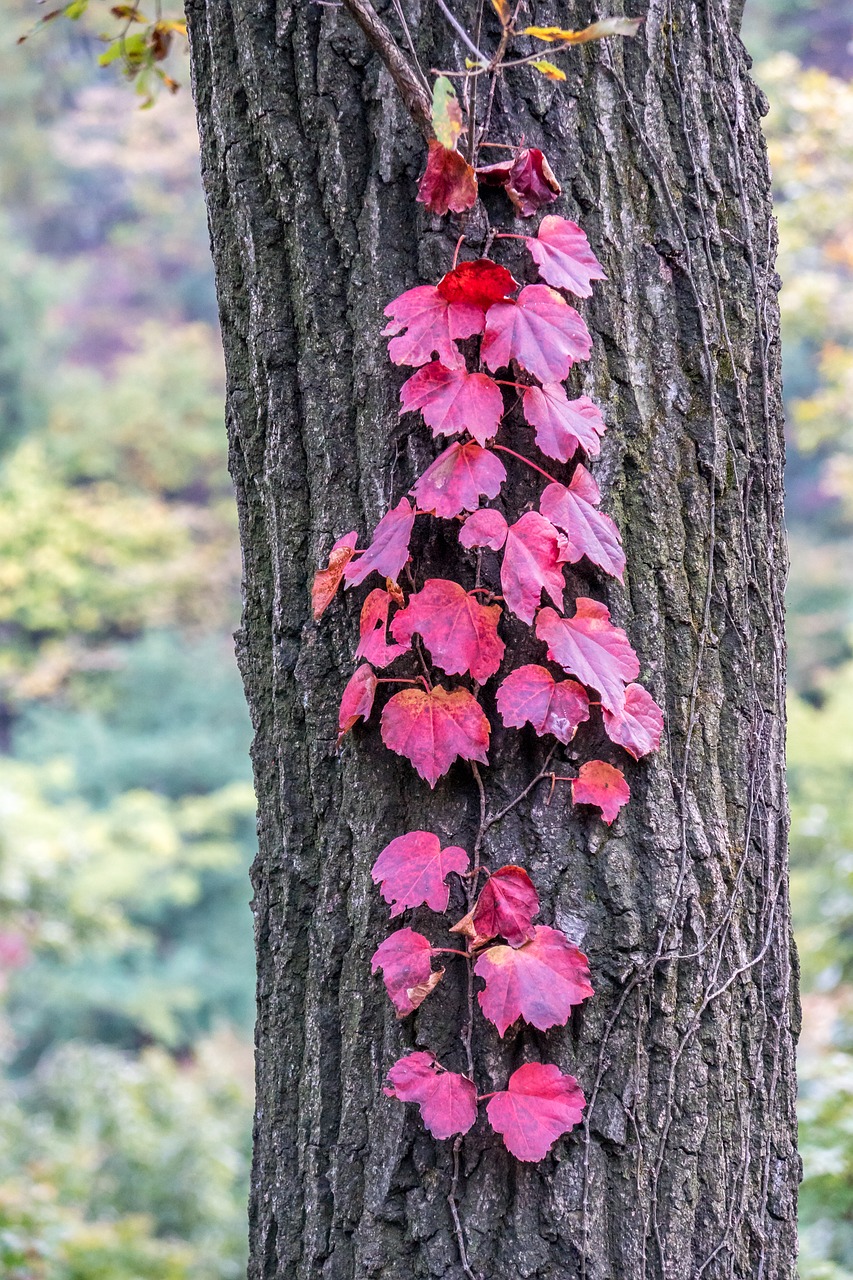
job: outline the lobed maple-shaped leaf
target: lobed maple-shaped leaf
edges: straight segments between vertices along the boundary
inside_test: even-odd
[[[596,456],[600,451],[599,437],[604,434],[606,427],[599,409],[586,395],[569,401],[563,386],[558,383],[547,383],[541,387],[526,387],[522,394],[522,406],[525,419],[535,430],[536,444],[543,453],[562,462],[568,462],[581,446],[589,456]]]
[[[572,740],[580,723],[589,719],[589,699],[585,689],[574,680],[556,681],[546,667],[530,663],[510,673],[499,686],[496,696],[497,707],[505,726],[519,728],[529,721],[538,735],[551,734],[565,745]]]
[[[505,1145],[512,1155],[522,1161],[529,1162],[542,1160],[557,1139],[580,1122],[586,1100],[574,1077],[562,1074],[554,1064],[528,1063],[519,1068],[510,1076],[506,1090],[495,1094],[487,1104],[487,1116],[494,1130],[502,1135]]]
[[[465,369],[448,369],[438,361],[434,361],[415,372],[403,385],[400,391],[401,414],[420,409],[425,421],[435,434],[452,435],[468,431],[481,446],[496,433],[504,412],[504,405],[500,387],[485,373],[470,373]]]
[[[381,893],[384,900],[392,905],[391,918],[395,917],[408,908],[425,904],[436,913],[446,911],[449,900],[449,889],[445,882],[449,872],[465,873],[469,866],[468,854],[464,849],[454,846],[442,849],[439,838],[431,832],[415,831],[393,839],[381,852],[372,869],[373,882],[382,884]]]
[[[536,621],[536,636],[548,645],[548,658],[559,663],[569,674],[574,674],[581,682],[598,690],[603,708],[617,714],[624,705],[626,684],[635,679],[639,672],[639,661],[624,631],[611,623],[608,609],[602,603],[580,596],[576,601],[576,613],[571,619],[563,618],[548,606],[539,611]]]
[[[481,494],[491,498],[496,497],[506,477],[506,471],[500,459],[492,452],[471,441],[466,443],[455,442],[442,452],[418,480],[411,491],[415,498],[419,511],[449,518],[459,515],[462,511],[477,509]]]
[[[421,777],[434,787],[439,777],[446,773],[457,757],[486,764],[490,730],[489,722],[473,695],[465,689],[457,689],[449,692],[437,686],[428,692],[418,688],[406,689],[391,698],[382,712],[381,731],[383,740],[389,749],[407,758]]]
[[[373,670],[366,662],[356,669],[346,686],[340,703],[337,741],[338,747],[344,736],[360,718],[368,719],[372,710],[377,684],[377,679]]]
[[[561,188],[543,152],[536,148],[520,148],[515,157],[511,160],[481,167],[476,170],[477,177],[486,185],[504,187],[520,215],[524,217],[534,216],[544,205],[554,202],[561,193]]]
[[[383,668],[407,651],[408,645],[388,644],[386,633],[389,611],[393,596],[385,589],[377,588],[369,593],[362,607],[360,618],[360,641],[355,653],[356,659],[362,658],[374,667]]]
[[[539,911],[539,899],[529,875],[522,867],[507,865],[496,870],[489,877],[479,895],[473,910],[453,926],[449,931],[464,934],[472,940],[471,947],[478,947],[498,936],[504,937],[511,947],[518,947],[534,938],[535,930],[532,921]]]
[[[424,1126],[438,1139],[444,1139],[456,1134],[466,1134],[477,1118],[477,1094],[475,1084],[464,1075],[444,1070],[430,1052],[415,1051],[398,1060],[388,1071],[388,1079],[391,1087],[385,1089],[386,1095],[404,1102],[418,1102]]]
[[[397,1012],[397,1017],[402,1018],[414,1011],[441,980],[444,970],[433,971],[431,965],[433,946],[425,936],[409,928],[404,928],[392,934],[380,944],[372,958],[370,971],[374,974],[381,969],[386,990]]]
[[[620,811],[630,798],[630,790],[622,772],[609,764],[599,760],[585,762],[579,769],[578,777],[571,782],[574,804],[589,804],[599,808],[602,813],[603,820],[610,826]]]
[[[568,487],[553,481],[543,492],[540,501],[540,511],[566,535],[566,558],[574,564],[584,556],[608,573],[622,580],[626,562],[618,528],[610,517],[596,509],[600,500],[600,492],[594,479],[582,464],[578,464]]]
[[[492,371],[507,367],[513,360],[544,384],[563,382],[576,361],[588,359],[593,343],[584,320],[558,293],[546,285],[529,285],[521,290],[517,300],[493,304],[487,313],[481,351],[484,363]]]
[[[374,532],[372,542],[358,558],[349,562],[344,568],[343,575],[349,585],[358,585],[373,571],[379,572],[382,576],[396,580],[409,557],[409,544],[416,512],[406,498],[402,498],[399,503],[381,518]]]
[[[506,647],[496,631],[502,610],[499,605],[485,605],[454,580],[428,579],[422,590],[410,596],[408,606],[394,616],[391,628],[393,638],[408,649],[415,632],[421,635],[434,663],[450,675],[469,672],[478,683],[483,683],[498,670]]]
[[[620,712],[612,713],[605,709],[603,713],[604,727],[611,740],[621,746],[637,759],[658,749],[663,729],[663,714],[659,706],[643,686],[639,684],[629,684],[625,691],[625,702]]]
[[[464,522],[459,534],[460,545],[468,549],[487,547],[497,552],[504,545],[509,527],[503,515],[493,508],[481,508],[468,517]]]
[[[534,927],[534,938],[520,947],[498,945],[482,953],[474,967],[475,974],[485,980],[485,988],[477,995],[483,1013],[497,1028],[501,1037],[519,1017],[541,1030],[566,1023],[573,1008],[593,993],[586,956],[558,930],[539,925]]]
[[[391,319],[382,332],[384,336],[395,335],[389,344],[389,356],[395,364],[418,366],[428,363],[435,356],[448,368],[464,368],[464,359],[455,342],[482,333],[485,321],[485,314],[483,308],[467,303],[448,303],[439,293],[435,286],[425,284],[406,291],[386,307],[384,314]]]
[[[607,279],[600,264],[591,249],[586,235],[577,224],[561,217],[551,215],[543,218],[536,237],[527,237],[526,242],[527,247],[538,267],[540,276],[551,286],[568,290],[583,298],[591,296],[592,290],[591,281]]]
[[[458,151],[447,148],[435,139],[430,140],[426,167],[419,183],[416,199],[438,216],[445,216],[448,212],[461,213],[473,206],[478,198],[478,185],[474,169]]]
[[[507,604],[512,611],[526,623],[532,623],[544,589],[558,607],[562,608],[565,582],[561,565],[565,560],[564,543],[561,535],[545,517],[536,512],[527,512],[507,530],[501,570],[501,586]]]
[[[314,620],[319,620],[333,599],[338,589],[346,566],[352,557],[357,543],[357,532],[353,531],[335,542],[330,552],[327,567],[318,571],[315,575],[312,587],[312,608]]]
[[[438,293],[446,302],[458,304],[465,303],[480,307],[485,311],[495,303],[506,300],[518,287],[518,283],[507,269],[487,258],[462,262],[442,277],[437,286]]]

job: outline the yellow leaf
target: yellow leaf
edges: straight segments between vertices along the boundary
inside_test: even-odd
[[[532,61],[530,65],[550,80],[557,81],[566,81],[566,75],[562,70],[547,60],[540,59]]]
[[[572,44],[580,44],[617,35],[629,37],[635,36],[642,20],[638,18],[611,17],[600,21],[580,30],[568,30],[556,27],[527,27],[522,33],[551,43],[557,42]]]
[[[571,39],[576,33],[570,30],[565,30],[558,27],[540,27],[532,26],[524,29],[522,34],[527,35],[548,42],[563,41]]]
[[[492,6],[504,27],[509,24],[511,16],[509,0],[491,0]]]

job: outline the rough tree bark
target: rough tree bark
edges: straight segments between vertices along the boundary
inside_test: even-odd
[[[665,709],[668,729],[661,753],[627,770],[634,798],[612,829],[543,787],[488,834],[487,856],[528,866],[543,898],[543,914],[588,950],[596,993],[563,1032],[477,1033],[481,1089],[502,1087],[512,1067],[539,1055],[576,1074],[589,1099],[586,1121],[539,1166],[517,1165],[481,1123],[463,1141],[458,1199],[475,1275],[495,1280],[666,1280],[794,1277],[797,1164],[794,1131],[795,958],[790,937],[785,858],[782,458],[774,236],[759,94],[748,78],[736,0],[652,0],[638,40],[586,47],[571,58],[565,86],[520,74],[501,98],[493,136],[542,145],[565,188],[555,211],[580,219],[609,277],[584,309],[596,346],[573,385],[596,398],[610,427],[595,471],[624,536],[628,561],[625,589],[576,573],[573,589],[605,599],[641,654],[641,678]],[[260,847],[254,875],[258,960],[257,1113],[250,1214],[253,1280],[412,1280],[463,1277],[448,1204],[452,1146],[424,1134],[415,1110],[382,1096],[383,1073],[403,1049],[422,1045],[459,1070],[462,992],[453,973],[413,1019],[399,1025],[368,961],[390,926],[368,872],[389,838],[419,826],[470,847],[477,800],[469,772],[457,765],[432,794],[368,726],[334,754],[337,703],[350,668],[361,590],[337,601],[318,627],[310,618],[308,581],[335,537],[356,526],[364,536],[437,452],[423,424],[396,416],[401,372],[386,361],[381,312],[389,298],[448,269],[458,228],[431,219],[413,199],[425,148],[379,59],[343,9],[294,0],[188,0],[194,82],[228,372],[227,418],[245,561],[245,615],[237,646],[254,723]],[[542,756],[537,740],[495,732],[486,784],[496,808],[531,778]],[[465,52],[432,2],[405,3],[422,67],[459,66]],[[601,14],[583,0],[570,9],[531,2],[525,20],[581,26]],[[420,566],[456,553],[440,532],[418,548]],[[456,0],[456,16],[474,24],[475,0]]]

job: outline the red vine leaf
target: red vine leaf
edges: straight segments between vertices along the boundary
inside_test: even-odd
[[[425,1051],[415,1051],[398,1060],[388,1071],[388,1079],[391,1087],[385,1089],[386,1095],[404,1102],[418,1102],[424,1126],[439,1140],[468,1132],[477,1119],[477,1094],[475,1084],[464,1075],[443,1070],[432,1054]]]
[[[486,366],[493,371],[507,367],[512,360],[543,383],[558,383],[564,381],[575,361],[587,359],[592,348],[591,338],[584,320],[560,295],[546,285],[529,285],[521,290],[517,300],[493,304],[487,313],[481,353]]]
[[[372,542],[360,556],[346,565],[344,569],[344,577],[349,585],[358,585],[373,571],[379,572],[382,576],[396,580],[409,557],[409,546],[415,514],[414,510],[406,498],[402,498],[398,504],[381,518],[374,532]]]
[[[411,491],[415,497],[419,511],[451,518],[466,510],[473,510],[478,507],[481,494],[491,498],[496,497],[506,476],[506,470],[498,457],[474,442],[463,443],[454,442],[435,460],[419,479]]]
[[[449,303],[442,298],[435,286],[425,284],[406,291],[386,307],[384,314],[391,318],[382,335],[395,335],[389,344],[389,356],[395,364],[420,366],[430,361],[434,355],[448,368],[464,368],[464,360],[454,340],[468,338],[483,331],[485,316],[482,308],[466,303]]]
[[[529,721],[538,735],[551,734],[567,745],[573,738],[580,723],[589,719],[589,699],[585,689],[574,680],[556,681],[548,669],[534,663],[519,668],[506,677],[497,690],[496,702],[505,726],[519,728]]]
[[[445,970],[432,971],[431,960],[433,953],[432,945],[425,936],[409,928],[404,928],[392,934],[381,943],[372,957],[371,970],[374,974],[381,969],[387,992],[397,1012],[398,1018],[403,1018],[415,1010],[438,983]]]
[[[337,741],[338,747],[344,736],[360,718],[368,719],[372,709],[378,680],[369,664],[365,663],[358,667],[346,685],[340,704],[338,726],[339,730]]]
[[[607,279],[600,264],[591,249],[586,235],[577,224],[561,217],[552,215],[543,218],[536,237],[529,237],[526,241],[527,247],[538,267],[540,276],[551,286],[568,290],[580,297],[589,297],[592,292],[591,281]]]
[[[487,1104],[487,1116],[494,1130],[501,1134],[509,1152],[521,1161],[531,1162],[543,1159],[557,1139],[580,1122],[586,1100],[574,1077],[562,1074],[557,1066],[550,1064],[528,1063],[519,1068],[510,1076],[506,1091],[498,1092]]]
[[[597,484],[586,468],[578,464],[568,487],[555,482],[547,486],[540,499],[540,511],[557,527],[566,534],[567,559],[574,564],[584,556],[608,573],[622,581],[626,561],[618,528],[609,516],[597,510],[600,494]]]
[[[571,619],[564,618],[548,607],[541,609],[536,620],[536,636],[548,645],[548,658],[559,663],[568,673],[573,674],[583,683],[599,691],[603,708],[613,713],[621,712],[625,699],[624,686],[639,674],[639,661],[624,631],[610,623],[608,609],[602,603],[580,596],[576,602],[576,613]]]
[[[512,947],[518,947],[534,938],[535,930],[532,921],[539,911],[539,899],[528,873],[521,867],[509,864],[493,872],[482,889],[473,910],[449,930],[464,934],[473,940],[473,945],[478,946],[498,936],[503,936]]]
[[[558,383],[548,383],[541,387],[526,387],[521,395],[525,420],[536,429],[536,444],[543,453],[562,462],[568,462],[573,456],[580,445],[589,456],[596,456],[600,451],[599,437],[604,434],[606,427],[599,409],[586,395],[569,401],[563,386]]]
[[[506,602],[510,609],[527,624],[531,624],[541,600],[541,594],[544,589],[558,607],[562,608],[565,582],[561,565],[565,559],[563,538],[551,523],[537,512],[527,512],[508,529],[501,569],[501,585]]]
[[[480,685],[498,670],[506,647],[496,631],[502,610],[499,605],[485,605],[454,580],[428,579],[421,591],[411,595],[407,607],[394,616],[391,628],[393,637],[403,646],[409,648],[414,632],[421,635],[434,663],[449,675],[469,672]]]
[[[580,767],[577,778],[572,781],[572,796],[575,804],[589,804],[599,808],[602,813],[603,820],[609,825],[613,822],[622,806],[626,804],[630,798],[630,789],[621,771],[607,763],[599,760],[594,760],[585,763]]]
[[[465,520],[459,534],[460,545],[468,549],[487,547],[495,551],[500,550],[506,539],[508,528],[507,522],[500,512],[492,508],[483,508],[476,511]]]
[[[382,898],[392,906],[391,918],[401,914],[404,910],[425,904],[436,913],[446,911],[449,900],[449,889],[444,880],[450,872],[464,873],[469,867],[468,853],[455,845],[442,850],[438,836],[424,831],[415,831],[393,839],[381,852],[372,869],[373,883],[382,883]]]
[[[533,940],[517,948],[500,945],[483,952],[474,966],[474,973],[485,980],[485,988],[477,995],[484,1015],[495,1024],[501,1036],[519,1017],[541,1030],[566,1023],[573,1008],[593,993],[586,956],[559,931],[545,926],[535,926]]]
[[[318,621],[333,599],[339,587],[345,568],[352,556],[357,543],[357,532],[353,531],[335,542],[330,552],[327,567],[318,571],[315,575],[312,587],[312,607],[314,620]]]
[[[604,727],[611,740],[621,746],[636,759],[658,749],[663,729],[663,714],[659,706],[643,686],[639,684],[631,684],[626,688],[624,705],[620,712],[614,714],[605,709],[603,713]]]
[[[528,217],[537,213],[541,207],[554,201],[561,194],[561,188],[542,151],[535,148],[521,148],[513,160],[481,167],[476,170],[477,177],[487,185],[503,186],[521,216]]]
[[[420,180],[416,199],[438,216],[445,216],[448,212],[461,213],[473,206],[478,198],[478,185],[474,169],[458,151],[445,147],[435,139],[429,141],[429,151],[425,170]]]
[[[481,308],[485,311],[496,302],[505,301],[518,287],[518,283],[507,269],[487,258],[462,262],[442,277],[437,286],[438,293],[448,303],[467,303]]]
[[[463,688],[449,692],[437,686],[428,692],[417,688],[406,689],[392,697],[383,710],[381,724],[382,739],[389,749],[408,758],[419,774],[433,788],[439,777],[446,773],[457,757],[486,764],[490,730],[489,722],[473,695]]]
[[[385,667],[408,649],[408,645],[388,644],[386,634],[387,621],[392,598],[388,590],[377,588],[369,593],[362,607],[360,619],[360,641],[355,654],[356,659],[362,658],[376,668]]]
[[[481,446],[496,433],[504,412],[503,398],[500,388],[486,373],[470,373],[465,369],[448,369],[437,360],[420,369],[405,382],[400,390],[401,414],[420,409],[425,421],[435,434],[452,435],[468,431]]]

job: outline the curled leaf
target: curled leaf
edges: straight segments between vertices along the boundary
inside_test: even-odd
[[[407,651],[408,646],[397,644],[388,644],[386,632],[389,610],[393,598],[386,589],[376,588],[369,593],[362,608],[360,619],[360,641],[355,654],[356,659],[362,658],[376,668],[383,668]]]
[[[371,544],[358,558],[346,564],[342,573],[349,585],[359,585],[373,570],[396,581],[409,556],[409,545],[415,516],[415,512],[405,497],[397,505],[383,516],[376,527]]]
[[[589,804],[601,809],[603,819],[608,825],[612,824],[619,811],[630,800],[630,790],[622,772],[609,764],[599,760],[585,762],[579,770],[578,777],[571,782],[573,800],[575,804]]]
[[[458,151],[447,148],[435,140],[430,140],[426,168],[418,184],[417,200],[438,216],[443,216],[450,212],[461,213],[473,206],[478,198],[478,185],[474,169]]]
[[[625,700],[621,711],[613,713],[605,709],[603,713],[604,727],[611,740],[621,746],[637,759],[658,749],[663,729],[663,714],[660,707],[641,684],[629,684],[625,691]]]
[[[521,216],[526,217],[533,216],[541,208],[557,199],[561,192],[561,188],[542,151],[536,148],[521,148],[512,160],[478,168],[475,173],[480,181],[490,186],[503,186]]]
[[[447,149],[455,149],[464,127],[462,111],[456,92],[450,79],[445,76],[438,76],[434,82],[432,96],[432,126],[438,143]]]
[[[553,81],[562,82],[566,80],[566,73],[550,61],[543,59],[534,59],[530,64],[534,69],[547,78]]]
[[[425,936],[409,928],[404,928],[390,935],[377,949],[372,958],[371,970],[374,974],[381,969],[387,992],[397,1012],[398,1018],[403,1018],[415,1010],[438,983],[445,970],[432,971],[431,960],[433,953],[432,945]]]
[[[353,555],[357,542],[358,533],[354,531],[335,541],[330,553],[327,567],[318,571],[315,575],[312,587],[312,610],[315,621],[319,620],[335,596],[343,576],[344,570]]]
[[[545,517],[536,512],[527,512],[507,530],[501,569],[501,586],[508,607],[527,624],[532,623],[544,590],[558,607],[562,608],[565,583],[562,566],[565,559],[562,536]]]
[[[585,1099],[574,1077],[562,1074],[554,1064],[528,1063],[517,1069],[510,1077],[506,1090],[495,1094],[487,1104],[487,1116],[494,1130],[501,1134],[508,1151],[519,1160],[529,1162],[542,1160],[557,1139],[578,1124],[582,1117]]]
[[[375,673],[367,663],[363,663],[356,670],[346,685],[340,704],[338,727],[338,747],[344,736],[360,718],[368,719],[372,710],[377,684]]]
[[[504,937],[511,947],[518,947],[534,938],[535,930],[532,921],[539,911],[539,899],[529,875],[522,867],[508,865],[497,869],[488,878],[470,915],[474,936],[483,941],[499,936]],[[450,932],[463,932],[459,923]]]

